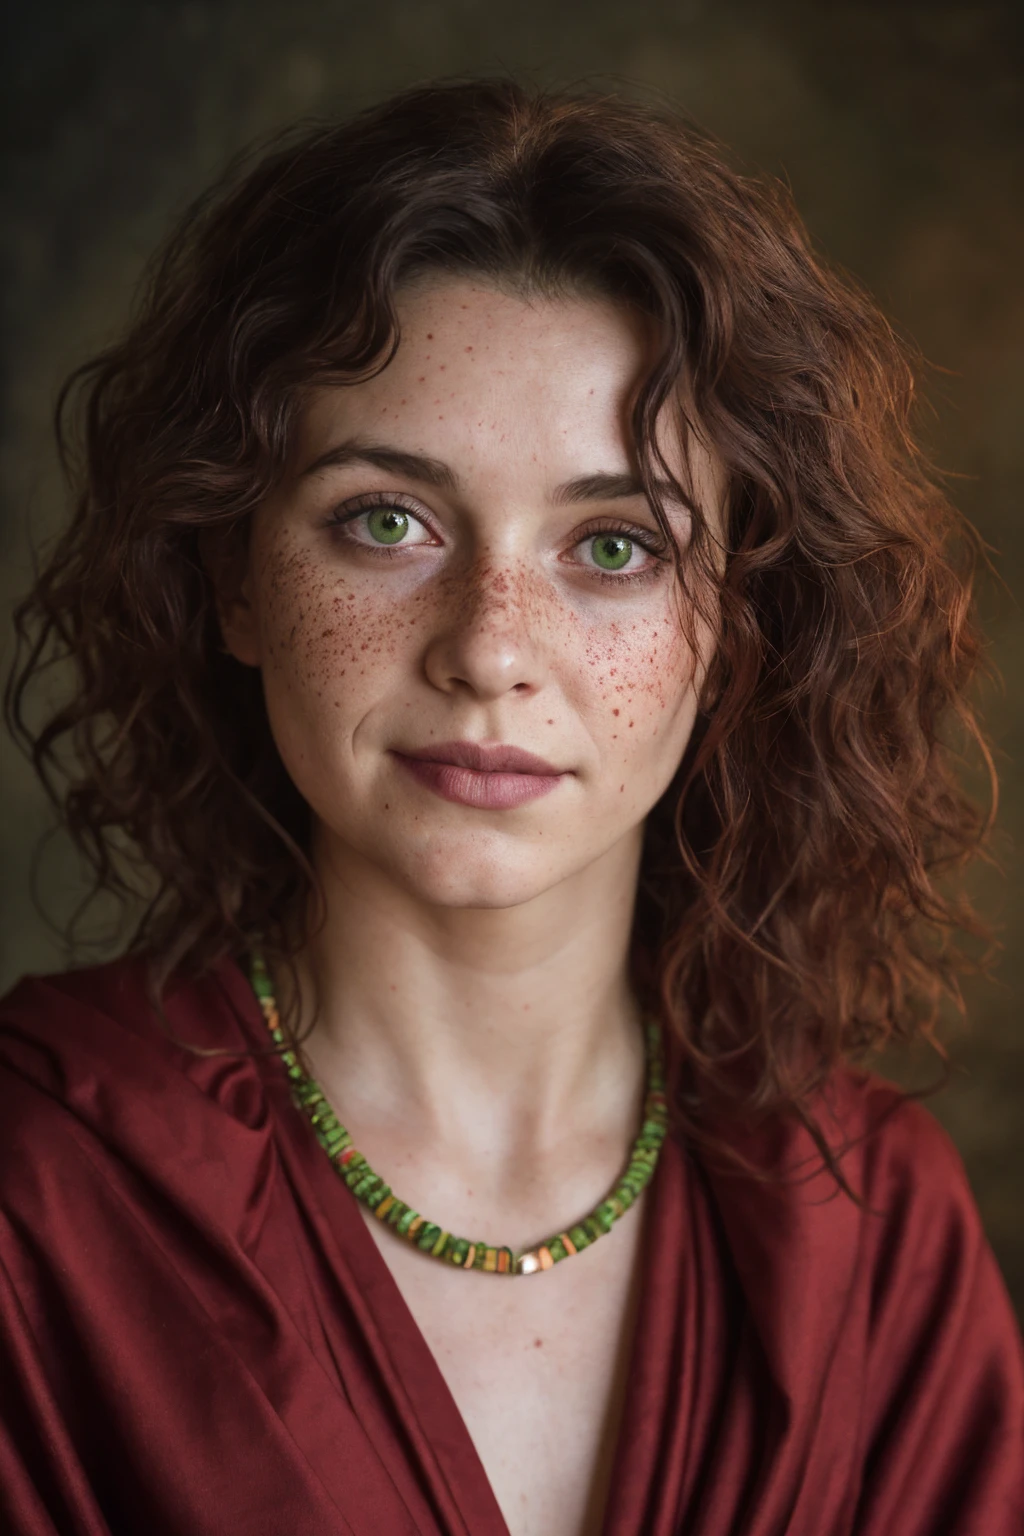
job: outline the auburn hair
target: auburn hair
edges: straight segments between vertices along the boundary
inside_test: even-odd
[[[429,272],[475,274],[534,295],[594,294],[635,306],[654,322],[656,357],[635,396],[630,430],[644,485],[668,539],[655,480],[673,478],[653,439],[657,414],[667,405],[711,446],[727,472],[726,546],[723,572],[710,557],[711,533],[697,504],[678,579],[699,608],[712,582],[719,643],[702,685],[697,723],[673,783],[648,818],[634,930],[635,983],[681,1044],[673,1110],[704,1154],[746,1165],[722,1128],[722,1117],[796,1116],[850,1194],[817,1116],[817,1095],[836,1066],[921,1035],[946,1059],[934,1032],[943,996],[964,1010],[958,976],[983,969],[998,945],[961,890],[938,886],[984,849],[998,803],[992,756],[968,695],[984,656],[971,599],[976,558],[985,546],[948,500],[911,433],[915,360],[870,299],[814,252],[786,189],[732,168],[725,151],[676,110],[616,94],[541,90],[502,76],[413,88],[342,122],[306,123],[238,161],[189,209],[150,265],[133,318],[120,341],[76,370],[56,408],[62,459],[76,496],[70,520],[16,612],[19,647],[5,697],[13,729],[93,870],[94,886],[141,912],[129,949],[146,956],[155,1004],[174,976],[197,975],[260,939],[272,954],[292,955],[315,917],[316,879],[308,858],[310,814],[279,761],[256,674],[223,650],[203,538],[244,546],[248,519],[282,475],[306,389],[367,376],[386,366],[399,342],[394,297],[403,282]],[[943,735],[951,724],[982,756],[992,792],[986,815],[961,781],[965,758]],[[62,701],[28,724],[27,690],[55,660],[73,681]],[[991,946],[980,967],[954,942],[957,929]]]

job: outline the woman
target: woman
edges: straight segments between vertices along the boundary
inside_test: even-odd
[[[929,1113],[854,1063],[890,1039],[925,1035],[965,959],[940,934],[983,926],[932,883],[979,848],[988,824],[960,788],[938,727],[955,714],[985,748],[966,699],[981,650],[955,549],[970,533],[932,484],[907,432],[912,376],[872,305],[819,263],[783,193],[736,176],[706,139],[672,116],[613,99],[538,93],[500,80],[419,88],[345,123],[293,135],[196,206],[160,256],[127,336],[76,376],[83,421],[76,513],[18,616],[25,643],[8,706],[106,891],[148,880],[143,919],[124,959],[16,986],[2,1010],[3,1492],[15,1532],[700,1533],[1007,1533],[1019,1529],[1024,1423],[1022,1343],[955,1150]],[[72,695],[37,728],[25,724],[24,692],[53,653],[74,663]],[[76,754],[66,789],[52,777],[62,743]]]

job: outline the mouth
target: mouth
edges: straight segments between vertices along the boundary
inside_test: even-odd
[[[452,741],[404,751],[393,750],[392,755],[405,770],[422,785],[446,800],[483,809],[509,809],[551,792],[568,774],[536,755],[519,748],[502,744],[487,745],[465,741]]]

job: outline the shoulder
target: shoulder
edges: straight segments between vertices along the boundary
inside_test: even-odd
[[[872,1257],[876,1286],[899,1263],[909,1273],[938,1273],[940,1258],[946,1269],[957,1252],[965,1265],[975,1261],[988,1248],[975,1198],[961,1154],[948,1132],[922,1100],[908,1097],[900,1088],[874,1073],[845,1070],[833,1082],[825,1124],[835,1127],[840,1166],[865,1204],[859,1222],[861,1241]]]
[[[814,1120],[848,1186],[869,1206],[886,1210],[895,1221],[908,1214],[909,1205],[923,1212],[941,1206],[967,1214],[975,1209],[961,1154],[934,1114],[918,1099],[908,1098],[902,1089],[875,1073],[844,1066],[835,1070],[809,1106]],[[764,1183],[712,1173],[715,1190],[725,1195],[734,1185],[745,1201],[753,1188],[762,1189],[769,1204],[821,1206],[830,1193],[838,1198],[838,1186],[806,1124],[794,1116],[779,1114],[761,1120],[723,1117],[714,1121],[712,1129],[764,1177]],[[856,1209],[846,1195],[842,1205]]]
[[[877,1196],[887,1201],[911,1198],[917,1203],[973,1204],[969,1183],[960,1153],[944,1127],[922,1100],[908,1097],[902,1089],[875,1073],[846,1068],[836,1073],[822,1096],[822,1121],[831,1142],[843,1159],[848,1157],[869,1201]]]
[[[871,1206],[881,1205],[895,1217],[906,1214],[908,1203],[923,1210],[937,1206],[973,1210],[973,1199],[962,1158],[953,1140],[926,1104],[874,1072],[843,1066],[835,1070],[809,1106],[820,1132],[851,1189]],[[818,1200],[827,1186],[837,1186],[806,1126],[795,1119],[779,1118],[737,1135],[742,1150],[761,1167]]]
[[[266,1113],[262,1082],[250,1050],[260,1043],[258,1008],[238,968],[228,961],[201,979],[169,987],[159,1015],[150,996],[144,960],[133,957],[55,975],[25,977],[0,1000],[0,1206],[6,1211],[63,1207],[69,1191],[88,1182],[123,1182],[131,1176],[161,1185],[206,1158],[248,1166],[250,1144],[260,1139]]]
[[[788,1118],[727,1130],[728,1139],[756,1174],[747,1177],[708,1163],[705,1175],[748,1301],[769,1334],[782,1316],[799,1314],[805,1327],[813,1317],[825,1340],[852,1331],[868,1353],[906,1347],[917,1329],[972,1328],[972,1318],[981,1308],[1009,1349],[1019,1351],[1019,1335],[1007,1293],[989,1245],[960,1152],[928,1108],[876,1074],[845,1068],[833,1074],[811,1110],[854,1199],[841,1190],[806,1126]]]
[[[98,965],[53,974],[24,976],[0,1000],[0,1062],[52,1092],[62,1093],[77,1071],[102,1064],[109,1073],[119,1068],[187,1071],[205,1050],[243,1050],[251,1043],[252,1023],[259,1011],[239,969],[229,960],[220,961],[201,979],[172,981],[158,1003],[154,999],[145,957],[131,955]]]
[[[743,1295],[745,1312],[774,1387],[807,1438],[858,1446],[861,1482],[858,1531],[1009,1531],[1008,1511],[1019,1507],[1024,1430],[1024,1347],[1009,1296],[985,1233],[960,1153],[931,1111],[876,1074],[845,1069],[834,1074],[811,1110],[856,1201],[841,1191],[805,1125],[778,1118],[757,1126],[734,1126],[736,1148],[763,1177],[735,1176],[707,1168],[707,1179]]]
[[[933,1326],[947,1333],[956,1319],[968,1334],[981,1317],[994,1326],[999,1319],[1005,1343],[1016,1355],[1020,1348],[1019,1334],[1003,1280],[990,1246],[962,1156],[949,1134],[924,1102],[907,1098],[899,1088],[872,1073],[846,1073],[836,1085],[836,1105],[851,1137],[851,1183],[865,1202],[857,1220],[870,1333],[885,1352],[894,1340],[912,1336],[911,1317],[923,1334]]]

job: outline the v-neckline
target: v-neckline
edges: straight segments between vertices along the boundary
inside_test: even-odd
[[[331,1231],[375,1324],[373,1345],[387,1355],[387,1377],[399,1381],[469,1536],[509,1536],[508,1527],[473,1439],[442,1370],[399,1285],[362,1217],[358,1204],[321,1145],[310,1121],[293,1099],[286,1067],[279,1057],[271,1057],[280,1103],[286,1095],[291,1133]],[[664,1363],[649,1330],[653,1261],[652,1242],[670,1186],[679,1187],[683,1152],[669,1135],[663,1146],[641,1215],[643,1226],[639,1242],[639,1286],[620,1417],[601,1531],[607,1536],[621,1528],[636,1529],[625,1506],[634,1500],[624,1493],[623,1473],[634,1449],[631,1429],[641,1421],[643,1403],[650,1398],[652,1375],[664,1374]],[[241,967],[233,961],[230,992],[250,1032],[265,1041],[266,1028],[257,999]]]

